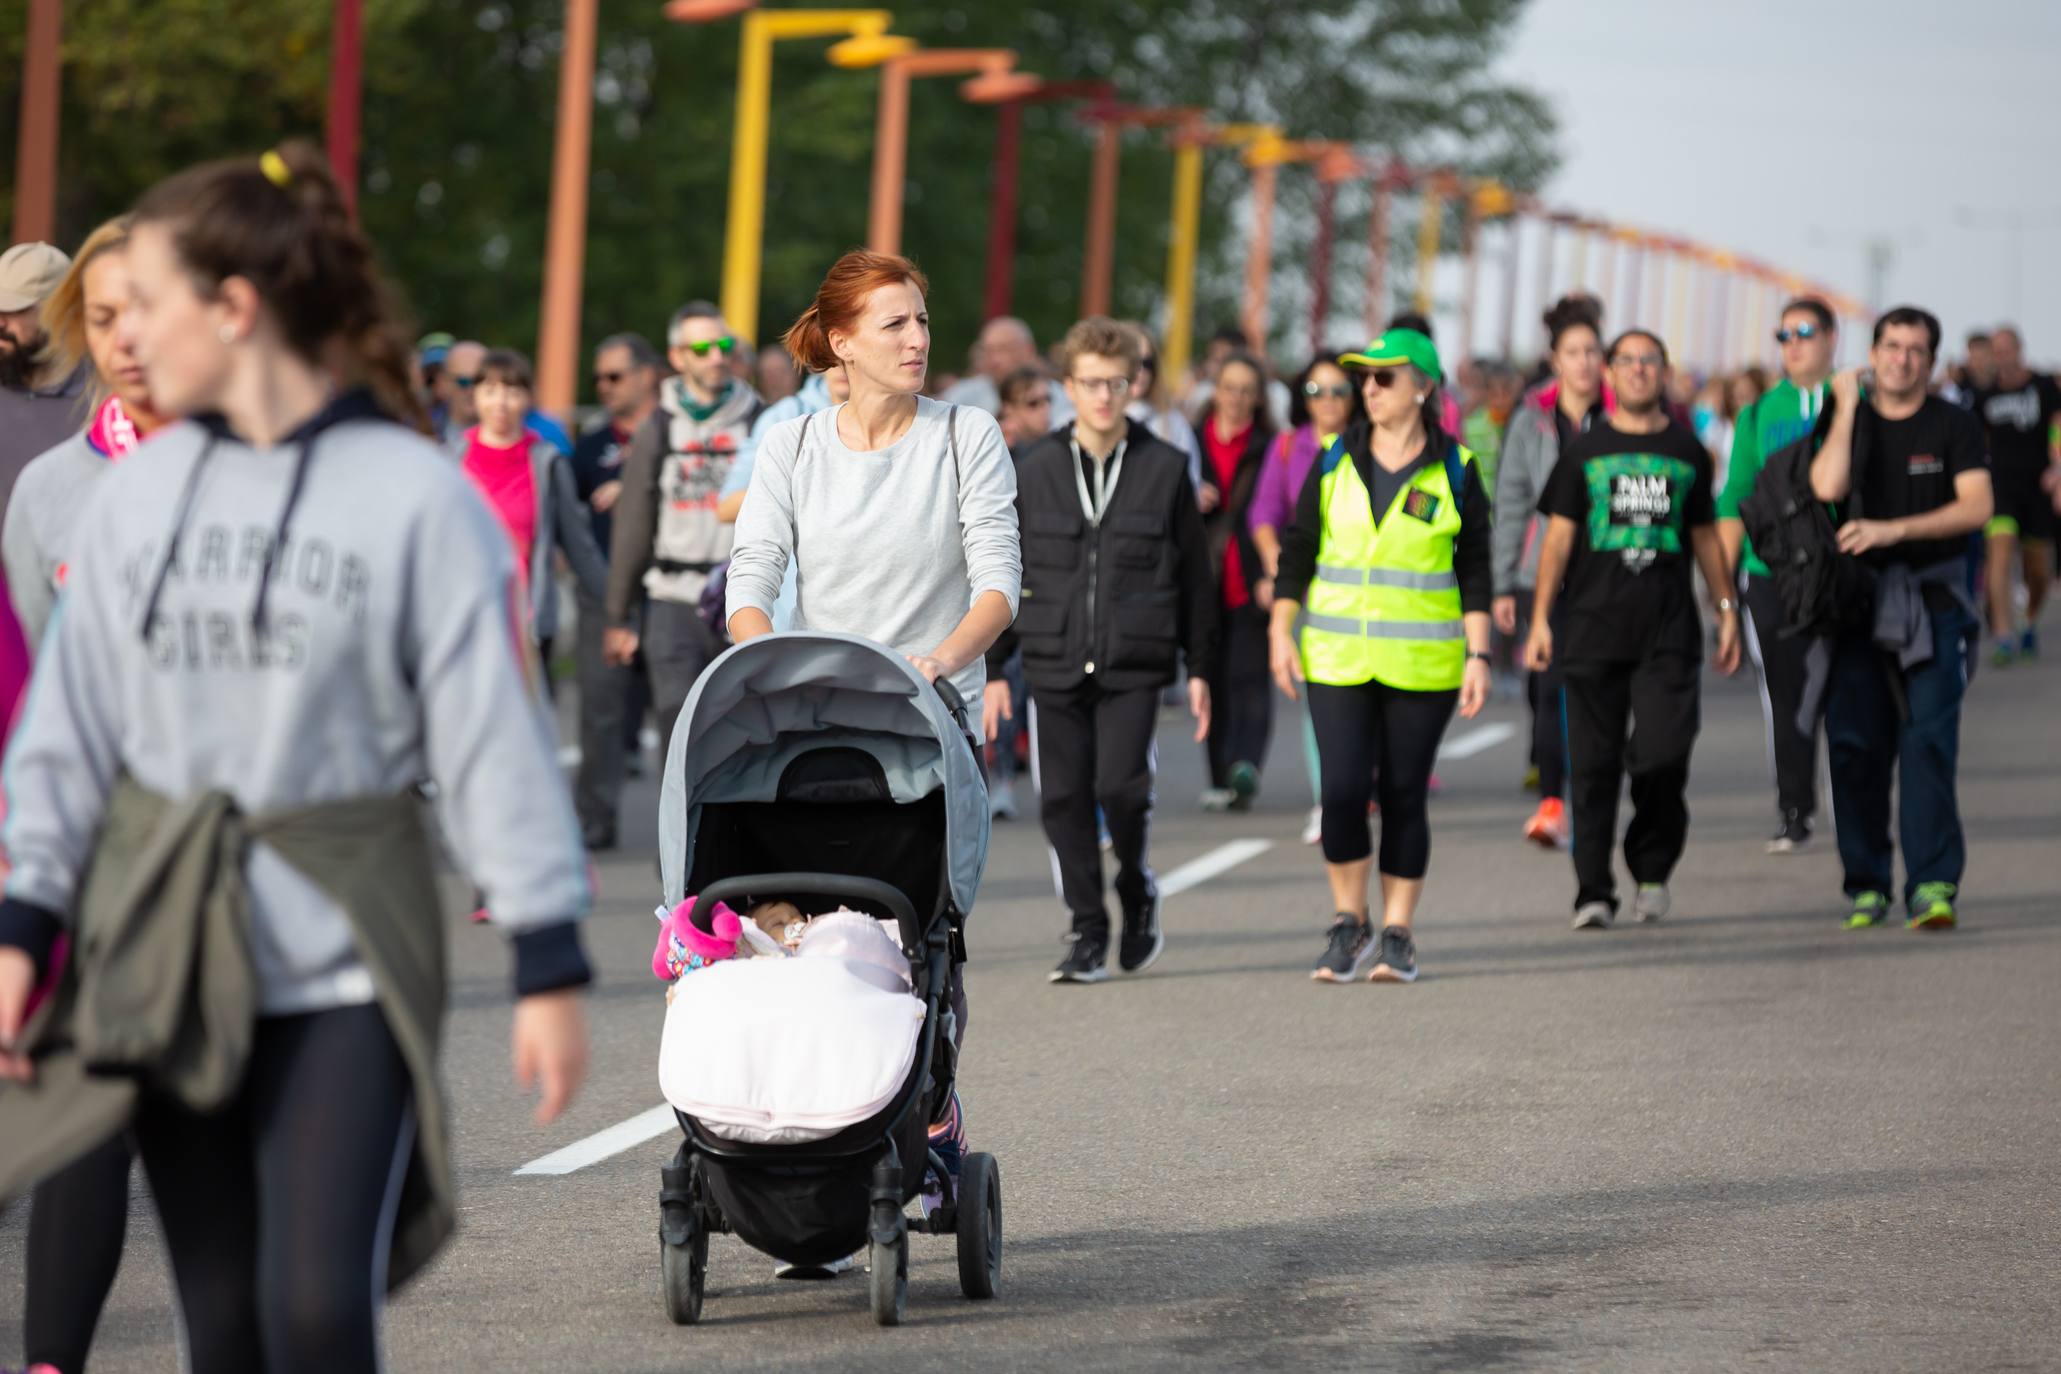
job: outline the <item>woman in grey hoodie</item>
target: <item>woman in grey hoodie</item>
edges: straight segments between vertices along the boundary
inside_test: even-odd
[[[26,1093],[57,1048],[22,1044],[26,1005],[76,912],[108,895],[83,880],[118,849],[109,809],[141,796],[186,814],[198,799],[254,838],[212,882],[248,901],[241,964],[255,1019],[215,1027],[215,999],[196,1009],[216,1040],[241,1050],[227,1103],[202,1113],[169,1084],[144,1088],[128,1118],[153,1187],[177,1284],[188,1357],[194,1369],[373,1370],[383,1294],[424,1260],[450,1228],[443,1114],[434,1067],[444,979],[442,921],[423,862],[413,905],[379,910],[334,871],[378,871],[396,861],[341,818],[394,815],[417,780],[437,782],[450,841],[515,943],[517,1077],[542,1085],[541,1119],[562,1111],[584,1073],[585,1035],[578,987],[590,978],[576,925],[590,900],[578,835],[534,691],[522,680],[515,565],[492,515],[427,439],[386,417],[420,417],[406,381],[406,352],[370,258],[318,148],[295,145],[186,171],[153,189],[138,206],[129,244],[130,306],[122,321],[159,407],[192,418],[153,437],[149,459],[109,471],[79,520],[79,559],[60,598],[6,766],[5,848],[13,863],[0,904],[0,1080]],[[84,987],[96,965],[84,957],[65,985]],[[338,372],[373,386],[338,393]],[[0,1134],[0,1162],[20,1146]]]

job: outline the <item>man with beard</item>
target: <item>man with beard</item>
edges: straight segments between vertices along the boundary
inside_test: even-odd
[[[40,319],[41,306],[62,279],[71,262],[66,253],[47,243],[16,244],[0,256],[0,510],[4,508],[19,472],[32,459],[83,428],[86,418],[85,395],[88,366],[84,361],[64,375],[57,375],[58,365],[48,354],[48,336]]]
[[[1613,864],[1619,795],[1628,774],[1634,814],[1622,843],[1637,890],[1634,909],[1640,922],[1659,920],[1670,908],[1668,881],[1685,847],[1689,816],[1685,798],[1691,752],[1700,722],[1700,680],[1705,637],[1691,582],[1691,561],[1700,569],[1718,612],[1717,667],[1730,675],[1740,658],[1740,617],[1715,519],[1710,457],[1696,437],[1669,417],[1662,403],[1668,367],[1664,344],[1650,331],[1634,328],[1619,336],[1605,353],[1617,408],[1565,446],[1538,507],[1549,522],[1540,561],[1526,660],[1531,671],[1542,672],[1557,658],[1564,670],[1567,755],[1576,877],[1575,929],[1610,927],[1619,908]],[[1565,577],[1562,621],[1552,616]]]

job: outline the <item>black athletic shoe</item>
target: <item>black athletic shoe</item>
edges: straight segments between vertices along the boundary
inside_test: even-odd
[[[1069,952],[1049,976],[1050,982],[1088,984],[1104,981],[1109,977],[1107,968],[1108,938],[1105,932],[1075,930]]]
[[[1411,932],[1407,927],[1391,925],[1383,928],[1378,941],[1379,957],[1368,975],[1368,981],[1380,983],[1413,983],[1418,977],[1415,948]]]
[[[1374,951],[1375,944],[1369,925],[1348,913],[1340,912],[1331,927],[1327,939],[1327,946],[1311,974],[1312,980],[1345,983],[1355,981]]]
[[[1147,904],[1139,911],[1124,911],[1119,946],[1119,966],[1125,974],[1139,973],[1154,963],[1163,951],[1164,939],[1160,918],[1161,899],[1155,890]]]
[[[1801,852],[1809,848],[1812,840],[1812,828],[1809,818],[1801,812],[1791,811],[1785,813],[1781,824],[1768,841],[1767,850],[1770,854],[1787,854]]]

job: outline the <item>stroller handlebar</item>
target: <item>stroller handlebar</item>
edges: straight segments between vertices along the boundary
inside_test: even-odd
[[[799,893],[862,900],[878,904],[893,917],[902,933],[903,952],[914,959],[922,947],[924,933],[911,901],[900,889],[879,880],[857,876],[808,872],[778,872],[725,878],[706,887],[697,896],[695,915],[711,910],[719,900],[741,911],[746,896],[769,896]]]
[[[964,725],[968,704],[963,695],[950,678],[941,676],[934,680],[933,685],[953,716]]]

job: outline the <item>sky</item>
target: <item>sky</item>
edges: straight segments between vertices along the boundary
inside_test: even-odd
[[[1966,330],[2008,320],[2022,326],[2030,357],[2061,365],[2061,0],[1532,0],[1498,68],[1549,97],[1561,117],[1562,166],[1542,191],[1546,204],[1732,250],[1865,299],[1864,241],[1885,237],[1897,256],[1886,281],[1889,303],[1918,303],[1941,317],[1953,356]],[[1520,325],[1534,318],[1530,239],[1520,251]],[[2025,226],[2016,236],[1999,225],[2015,215]]]

